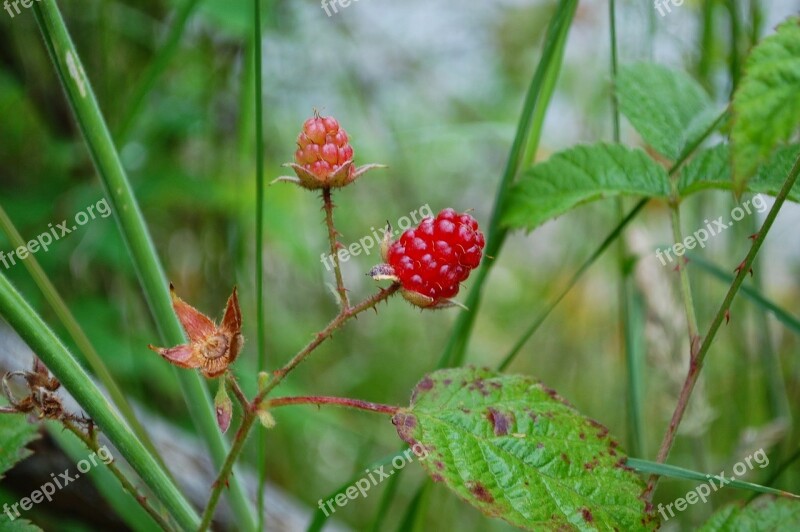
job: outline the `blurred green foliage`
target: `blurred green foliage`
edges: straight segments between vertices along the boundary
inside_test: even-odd
[[[346,245],[419,207],[469,209],[485,224],[516,120],[553,2],[452,4],[362,0],[329,19],[315,2],[265,2],[264,82],[266,179],[286,173],[278,165],[292,159],[297,131],[314,108],[337,117],[350,134],[358,163],[378,162],[390,165],[335,196],[337,226]],[[320,201],[314,195],[286,185],[271,186],[266,193],[265,249],[253,250],[254,177],[252,96],[241,83],[249,78],[250,12],[247,3],[203,0],[191,18],[174,56],[149,91],[125,141],[118,146],[169,276],[184,298],[211,315],[218,315],[233,284],[239,284],[247,339],[255,339],[254,253],[264,252],[269,368],[282,364],[334,315],[333,277],[319,261],[327,246]],[[0,201],[24,236],[30,238],[97,201],[103,193],[29,12],[12,18],[0,11]],[[124,389],[151,412],[189,430],[191,426],[170,367],[145,347],[157,337],[114,222],[99,218],[37,256]],[[670,462],[713,473],[740,459],[738,445],[749,435],[759,442],[771,417],[759,338],[769,337],[781,363],[794,418],[800,414],[799,338],[769,318],[769,331],[757,330],[759,307],[739,297],[733,306],[733,319],[709,356],[700,399],[711,407],[678,442]],[[519,356],[511,371],[534,375],[556,389],[586,415],[599,419],[625,441],[625,366],[616,311],[616,263],[607,256],[574,289]],[[350,396],[391,404],[407,404],[412,386],[436,364],[458,309],[423,313],[397,299],[339,332],[281,386],[281,395],[308,393]],[[612,204],[603,202],[581,208],[531,235],[514,234],[497,260],[468,354],[468,362],[493,367],[616,221]],[[398,447],[395,431],[386,420],[347,411],[298,407],[276,412],[278,427],[267,436],[269,479],[312,507],[354,473]],[[146,70],[157,55],[178,0],[61,2],[67,21],[112,131],[118,131]],[[694,73],[721,104],[729,95],[727,10],[712,6],[711,30],[701,24],[704,11],[691,3],[655,21],[649,3],[621,2],[618,26],[622,63],[651,58]],[[610,138],[606,6],[582,4],[568,44],[562,76],[545,126],[540,157],[577,142]],[[649,309],[645,418],[646,458],[652,458],[674,403],[674,385],[664,374],[679,365],[680,341]],[[759,271],[766,295],[797,316],[799,257],[796,229],[776,226]],[[475,530],[505,530],[508,525],[484,519],[435,485],[425,526]],[[653,253],[640,253],[650,268],[639,276],[639,290],[653,289],[648,302],[669,309],[678,285],[668,268],[653,268]],[[701,219],[729,211],[733,199],[710,191],[687,201],[686,227],[701,227]],[[381,259],[375,250],[344,263],[344,274],[355,300],[375,290],[365,273]],[[701,331],[708,322],[727,287],[694,270]],[[709,248],[707,255],[731,270],[745,251],[746,230],[736,228]],[[335,515],[358,530],[367,527],[381,497],[375,492]],[[669,241],[667,208],[655,203],[636,224],[663,243]],[[415,466],[406,473],[388,522],[397,522],[424,474]],[[5,272],[64,337],[23,267]],[[248,394],[255,391],[255,348],[250,341],[235,368]],[[709,505],[693,507],[680,517],[684,524],[697,524],[738,492],[720,492]],[[792,424],[769,453],[774,467],[797,447],[798,428]],[[664,482],[657,498],[668,501],[686,492],[690,482]],[[777,485],[800,492],[800,473],[796,464]],[[767,8],[767,21],[778,21],[790,11],[785,1]],[[0,250],[9,250],[8,240],[0,234]]]

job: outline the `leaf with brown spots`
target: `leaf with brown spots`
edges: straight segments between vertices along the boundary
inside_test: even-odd
[[[428,456],[420,462],[435,481],[442,482],[460,497],[486,515],[500,518],[517,527],[529,530],[654,530],[658,523],[639,497],[644,487],[642,480],[625,463],[625,456],[604,426],[582,415],[554,391],[527,377],[494,373],[488,369],[469,368],[444,369],[427,375],[414,390],[410,407],[399,411],[392,419],[399,436],[417,449],[424,449]]]

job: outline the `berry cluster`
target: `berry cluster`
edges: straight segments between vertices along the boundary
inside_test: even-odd
[[[295,154],[296,163],[321,180],[326,180],[346,163],[351,162],[353,158],[353,149],[348,142],[348,135],[335,118],[316,116],[306,120],[297,139],[298,148]],[[354,172],[355,168],[350,166],[350,173]]]
[[[459,292],[460,284],[480,262],[485,242],[483,233],[479,231],[477,222],[470,214],[459,214],[451,208],[443,209],[435,218],[425,218],[416,229],[410,229],[404,232],[398,240],[390,244],[384,257],[391,269],[391,275],[401,283],[404,296],[411,302],[424,307],[444,306]]]

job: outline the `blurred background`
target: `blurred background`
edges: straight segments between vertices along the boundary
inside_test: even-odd
[[[319,260],[328,247],[319,198],[282,183],[266,189],[266,246],[254,250],[255,150],[264,150],[267,181],[285,173],[279,164],[292,160],[297,133],[314,109],[337,118],[350,135],[357,164],[377,162],[390,166],[335,194],[337,226],[346,245],[421,207],[467,209],[486,226],[528,85],[555,2],[527,0],[480,2],[359,0],[329,17],[317,1],[264,2],[263,87],[265,143],[254,146],[252,5],[238,0],[59,2],[123,160],[169,277],[184,298],[217,318],[233,285],[239,284],[247,343],[235,369],[250,396],[256,385],[254,255],[264,254],[267,350],[270,370],[282,364],[337,312],[332,275]],[[172,368],[145,346],[159,339],[113,218],[96,218],[36,256],[131,401],[171,457],[187,456],[186,473],[175,472],[200,506],[214,474],[195,435]],[[761,483],[797,449],[800,382],[798,335],[740,294],[733,307],[731,323],[719,333],[669,463],[716,474],[763,446],[771,465],[747,478]],[[30,9],[16,16],[0,14],[0,205],[27,240],[98,202],[104,194],[45,49]],[[626,442],[626,371],[618,309],[618,265],[611,252],[593,266],[522,351],[509,370],[538,377]],[[316,393],[404,405],[414,384],[436,365],[460,309],[423,313],[397,298],[374,314],[365,314],[325,344],[282,385],[281,395]],[[528,234],[515,233],[495,260],[466,358],[469,363],[494,367],[617,222],[614,202],[602,201],[579,209]],[[753,36],[763,36],[800,6],[796,0],[688,1],[661,17],[650,2],[618,1],[619,62],[654,61],[691,73],[724,106]],[[396,433],[387,419],[349,411],[294,406],[276,412],[277,427],[267,435],[271,529],[303,530],[317,504],[367,465],[399,448]],[[655,259],[654,248],[671,244],[668,207],[653,201],[625,234],[636,292],[636,340],[646,355],[643,384],[646,440],[637,457],[654,459],[685,373],[685,325],[675,272]],[[601,1],[582,1],[568,39],[562,72],[546,121],[537,160],[574,144],[611,139],[608,5]],[[800,315],[800,207],[791,203],[784,208],[761,253],[752,284],[794,316]],[[111,510],[79,512],[80,501],[99,505],[91,481],[83,479],[49,505],[41,505],[25,516],[46,529],[93,530],[123,527]],[[424,529],[508,530],[508,525],[484,518],[436,484],[424,514]],[[59,446],[47,437],[33,445],[37,452],[0,482],[0,502],[18,500],[56,469]],[[763,215],[756,214],[713,240],[697,255],[728,273],[740,262]],[[689,233],[737,205],[729,193],[704,191],[686,202],[683,228]],[[691,268],[701,331],[706,329],[728,287],[701,268]],[[336,512],[336,527],[369,531],[386,486]],[[381,260],[375,248],[342,264],[353,300],[369,296],[376,288],[365,273]],[[395,529],[425,475],[417,464],[404,471],[383,529]],[[65,340],[67,336],[24,268],[19,264],[3,270]],[[725,489],[704,505],[692,506],[664,529],[691,529],[725,503],[748,495]],[[29,367],[29,352],[4,324],[0,340],[5,370]],[[656,501],[672,501],[693,487],[692,483],[665,480]],[[776,486],[800,492],[800,467],[795,461]],[[244,475],[255,478],[255,437],[245,455]],[[180,39],[170,40],[181,13],[189,13]],[[640,142],[623,120],[623,141]],[[13,249],[5,234],[0,234],[0,251]]]

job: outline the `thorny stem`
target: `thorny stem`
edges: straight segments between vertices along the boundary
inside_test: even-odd
[[[143,508],[163,530],[170,532],[176,530],[172,523],[169,521],[149,504],[146,497],[138,492],[136,487],[119,469],[116,465],[116,460],[112,460],[105,464],[109,471],[118,479],[124,490],[128,492]],[[90,430],[89,435],[80,429],[75,423],[67,419],[61,420],[64,427],[71,432],[84,443],[87,448],[96,453],[99,451],[100,447],[97,440],[96,430]]]
[[[349,302],[341,271],[338,253],[338,247],[337,232],[334,225],[333,216],[333,211],[334,205],[331,198],[331,188],[323,188],[322,195],[325,213],[325,220],[328,231],[328,236],[330,244],[330,249],[331,259],[333,263],[337,286],[337,291],[339,295],[341,303],[341,307],[345,310],[349,308]]]
[[[391,415],[395,414],[399,411],[399,407],[355,399],[338,397],[324,396],[300,396],[296,397],[285,397],[266,400],[263,406],[268,409],[282,406],[311,404],[319,406],[324,405],[332,405],[355,409],[368,411]]]
[[[706,355],[723,321],[726,317],[735,296],[742,284],[776,217],[800,173],[800,157],[798,157],[788,175],[784,184],[775,199],[774,203],[755,238],[745,259],[736,269],[737,274],[711,324],[708,332],[699,349],[690,361],[689,371],[680,394],[676,407],[658,453],[656,462],[661,463],[666,462],[673,444],[679,426],[700,373]],[[646,500],[651,501],[658,481],[659,475],[651,475],[644,493]]]
[[[281,368],[273,372],[272,377],[252,402],[248,403],[244,410],[241,424],[234,438],[233,445],[212,487],[212,493],[203,514],[199,532],[204,532],[210,525],[217,504],[223,489],[227,483],[231,471],[243,448],[248,435],[255,421],[258,417],[258,412],[267,394],[280,384],[287,374],[296,368],[299,364],[348,320],[369,309],[375,308],[379,303],[387,299],[400,289],[400,283],[394,284],[352,307],[343,307],[337,316],[301,350]]]

